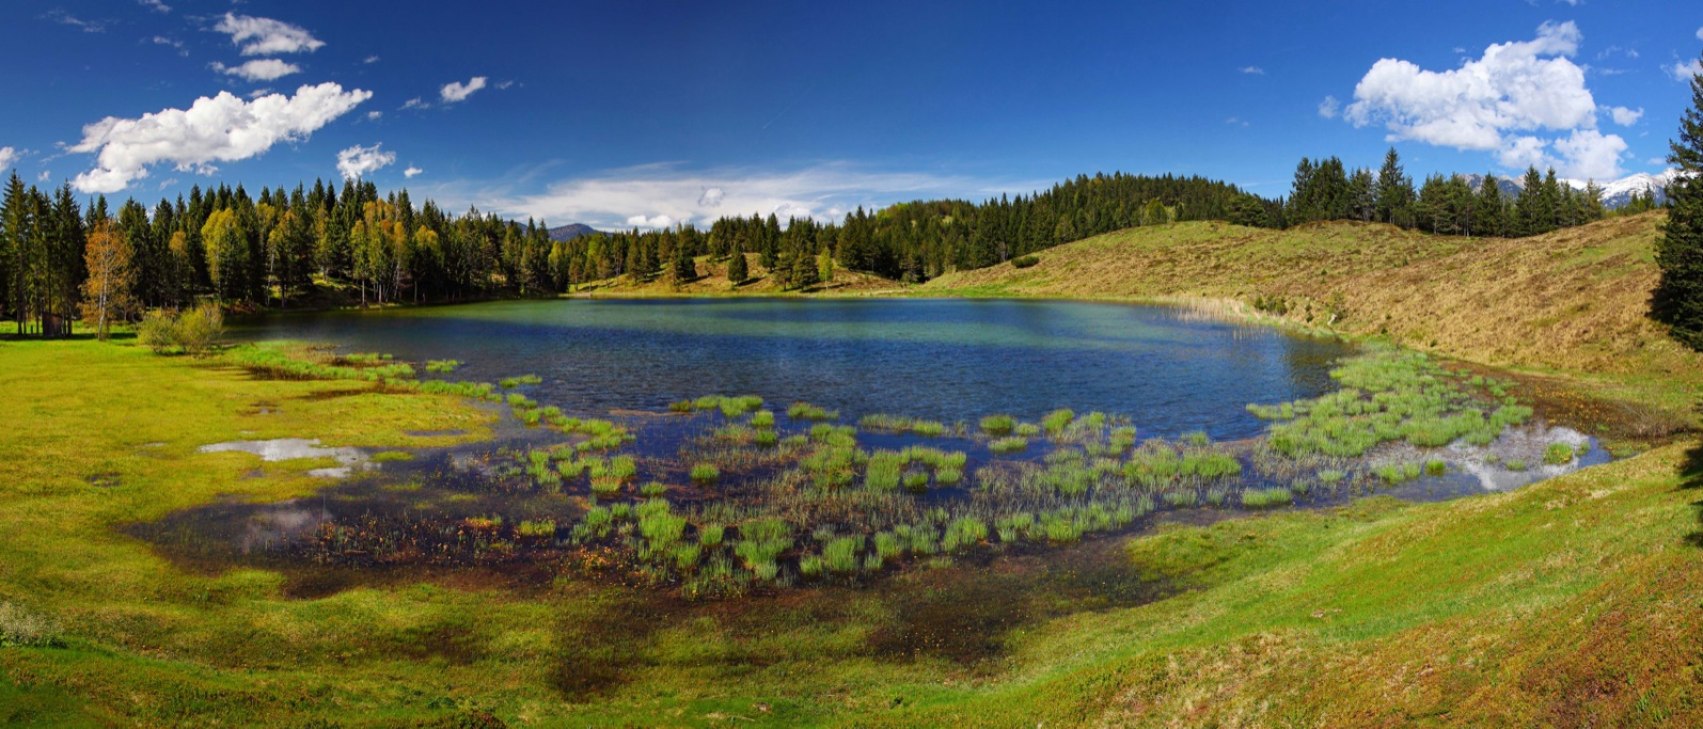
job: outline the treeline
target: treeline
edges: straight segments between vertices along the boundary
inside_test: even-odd
[[[1603,217],[1601,198],[1594,188],[1580,192],[1529,169],[1523,193],[1509,200],[1490,177],[1475,190],[1460,178],[1433,176],[1416,191],[1392,148],[1380,172],[1348,171],[1339,159],[1301,160],[1289,199],[1268,200],[1229,184],[1197,177],[1110,175],[1080,176],[1037,193],[984,201],[944,200],[901,203],[871,212],[860,208],[834,223],[763,216],[722,218],[703,231],[687,225],[665,230],[591,234],[568,241],[552,241],[543,222],[516,223],[474,209],[453,216],[429,201],[416,207],[405,190],[382,196],[372,183],[265,188],[254,198],[241,186],[191,192],[148,208],[132,198],[113,210],[98,196],[83,210],[68,186],[44,192],[11,174],[0,207],[0,312],[17,323],[18,333],[67,334],[74,319],[135,320],[144,310],[182,308],[208,298],[228,307],[292,307],[310,293],[333,289],[359,303],[460,301],[504,295],[544,296],[614,277],[682,282],[699,278],[696,258],[726,261],[726,277],[736,285],[752,277],[755,262],[783,289],[808,288],[846,268],[918,283],[951,270],[990,266],[1057,245],[1125,228],[1190,220],[1221,220],[1267,228],[1340,218],[1384,222],[1431,232],[1473,235],[1530,235]]]
[[[1349,172],[1337,157],[1319,160],[1302,159],[1296,170],[1290,196],[1283,207],[1284,226],[1327,220],[1353,220],[1382,222],[1438,234],[1498,237],[1524,237],[1599,220],[1606,215],[1599,188],[1592,182],[1582,191],[1559,181],[1553,168],[1542,176],[1535,167],[1527,168],[1517,196],[1506,195],[1494,174],[1486,174],[1475,188],[1462,176],[1430,175],[1416,191],[1412,179],[1405,174],[1396,151],[1391,148],[1377,174],[1364,168]],[[1653,195],[1634,201],[1644,209],[1654,207]]]
[[[985,267],[1053,246],[1120,229],[1183,220],[1226,219],[1238,199],[1251,196],[1232,185],[1197,177],[1148,177],[1119,174],[1077,177],[1030,196],[1003,197],[977,205],[961,199],[899,203],[874,212],[859,208],[837,223],[824,224],[808,219],[779,220],[776,216],[719,219],[703,234],[690,227],[667,231],[618,233],[574,239],[566,249],[568,280],[574,283],[626,274],[644,277],[683,268],[677,258],[702,255],[731,260],[735,252],[751,254],[787,289],[815,284],[826,270],[822,255],[838,266],[907,282],[921,282],[951,270]]]

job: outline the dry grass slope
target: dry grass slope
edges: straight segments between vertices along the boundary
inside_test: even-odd
[[[1681,410],[1703,384],[1703,357],[1674,344],[1645,316],[1649,294],[1658,277],[1652,254],[1665,214],[1659,211],[1516,240],[1422,235],[1386,225],[1343,222],[1310,225],[1283,231],[1246,228],[1215,221],[1122,230],[1039,253],[1040,264],[1023,270],[1007,265],[948,274],[920,288],[927,295],[1026,296],[1226,303],[1251,315],[1254,301],[1283,302],[1283,316],[1298,323],[1360,335],[1383,335],[1400,343],[1490,365],[1560,373],[1601,385],[1605,396],[1638,399]]]

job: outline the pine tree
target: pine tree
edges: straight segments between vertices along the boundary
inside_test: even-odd
[[[1652,316],[1669,327],[1671,336],[1692,349],[1703,351],[1703,176],[1703,110],[1703,73],[1697,73],[1690,80],[1692,103],[1682,117],[1678,138],[1670,141],[1669,163],[1675,165],[1680,173],[1667,189],[1670,208],[1662,239],[1657,244],[1656,259],[1662,275],[1652,297]]]
[[[744,251],[736,246],[733,250],[727,268],[727,279],[735,286],[742,284],[749,278],[748,265]]]
[[[1404,174],[1396,151],[1392,146],[1386,154],[1385,160],[1378,176],[1377,187],[1377,204],[1379,220],[1403,227],[1413,227],[1411,208],[1415,195],[1411,179]]]

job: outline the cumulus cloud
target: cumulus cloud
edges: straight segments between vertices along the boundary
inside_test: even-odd
[[[629,226],[653,229],[688,223],[703,227],[723,216],[775,215],[783,222],[790,217],[809,218],[824,222],[842,220],[846,212],[860,205],[870,209],[906,200],[957,197],[980,199],[1006,193],[1028,193],[1052,184],[1046,181],[1004,181],[922,173],[875,171],[853,163],[835,162],[786,171],[727,168],[688,170],[667,163],[619,169],[551,184],[540,191],[515,192],[508,182],[492,184],[443,183],[427,191],[449,209],[464,209],[471,204],[507,216],[563,222],[580,222],[607,229]]]
[[[1264,69],[1260,67],[1249,65],[1251,66],[1246,66],[1239,69],[1240,73],[1251,75],[1265,75],[1266,73]]]
[[[371,92],[358,89],[344,90],[340,84],[330,82],[299,88],[293,97],[273,93],[247,102],[227,92],[197,99],[187,110],[170,108],[134,119],[108,117],[84,127],[82,141],[66,149],[71,153],[97,153],[96,167],[75,177],[72,184],[83,193],[114,193],[125,189],[132,181],[147,177],[151,166],[169,162],[176,170],[211,172],[216,162],[240,161],[262,154],[279,142],[300,141],[372,97]]]
[[[1694,60],[1676,62],[1666,70],[1678,81],[1688,82],[1697,75],[1703,75],[1703,60],[1693,59]]]
[[[357,145],[341,150],[337,156],[337,169],[346,180],[356,180],[395,162],[396,158],[395,153],[382,151],[382,144],[375,144],[369,147]]]
[[[370,121],[376,121],[382,118],[383,112],[379,110],[373,110],[366,113],[366,118]]]
[[[20,156],[16,149],[10,146],[0,147],[0,170],[8,169],[13,166]]]
[[[1611,117],[1616,124],[1623,126],[1631,126],[1637,123],[1644,113],[1642,108],[1635,110],[1624,107],[1617,106],[1609,108],[1609,112]]]
[[[1464,150],[1494,152],[1503,165],[1554,167],[1570,177],[1601,178],[1619,175],[1618,156],[1627,146],[1620,137],[1596,132],[1598,107],[1585,82],[1585,70],[1572,61],[1583,36],[1573,22],[1540,25],[1535,39],[1489,45],[1480,58],[1465,60],[1459,68],[1433,72],[1406,60],[1387,58],[1377,61],[1356,86],[1353,101],[1343,111],[1343,118],[1358,127],[1382,124],[1390,142],[1407,140]]]
[[[326,44],[312,36],[310,32],[299,26],[268,18],[238,15],[228,12],[214,27],[215,31],[230,35],[233,45],[238,45],[243,56],[265,56],[316,51]]]
[[[258,82],[270,81],[300,72],[301,67],[276,59],[255,59],[236,66],[227,66],[222,63],[216,62],[210,65],[215,71],[228,75],[237,76],[249,81]]]
[[[1317,111],[1320,116],[1327,119],[1334,119],[1339,115],[1341,108],[1341,102],[1333,96],[1328,95],[1318,104]]]
[[[466,99],[474,93],[486,87],[489,78],[483,76],[475,76],[465,83],[453,82],[443,85],[440,92],[441,100],[445,103],[457,103]]]
[[[423,173],[424,170],[416,166],[409,166],[404,171],[404,178],[411,179]]]

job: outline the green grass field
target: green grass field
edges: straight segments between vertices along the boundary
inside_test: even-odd
[[[258,379],[221,361],[155,356],[126,342],[0,342],[1,405],[0,578],[0,629],[0,646],[0,722],[42,725],[475,725],[495,719],[513,726],[639,725],[1316,726],[1683,726],[1703,720],[1703,447],[1694,434],[1667,432],[1645,453],[1513,492],[1424,505],[1374,498],[1329,511],[1285,510],[1204,525],[1171,523],[1138,537],[1091,541],[1067,553],[1095,568],[1057,583],[1025,555],[900,573],[870,588],[814,587],[743,600],[682,605],[647,592],[570,578],[521,582],[469,571],[390,575],[318,597],[291,596],[287,574],[249,567],[206,567],[170,562],[124,528],[223,498],[272,501],[307,496],[325,484],[306,472],[330,462],[264,462],[243,453],[197,454],[205,443],[290,436],[391,451],[486,437],[499,410],[450,396],[373,391],[371,383]],[[1554,372],[1560,388],[1675,413],[1696,397],[1696,372],[1671,369],[1695,361],[1608,308],[1635,297],[1580,297],[1595,315],[1543,323],[1571,305],[1536,303],[1470,324],[1444,299],[1433,323],[1416,307],[1373,292],[1349,307],[1345,328],[1370,335],[1387,307],[1391,338],[1465,358]],[[1148,282],[1185,263],[1197,281],[1247,255],[1263,270],[1328,244],[1281,233],[1264,253],[1206,223],[1116,234],[1043,253],[1034,268],[948,276],[938,292],[1070,296],[1064,262],[1131,255],[1126,277]],[[1617,261],[1647,245],[1649,218],[1604,223],[1595,241],[1557,252],[1505,250],[1504,242],[1417,238],[1394,232],[1328,245],[1373,251],[1386,267],[1321,260],[1347,282],[1406,281],[1426,285],[1473,246],[1516,261]],[[1197,290],[1135,282],[1109,296],[1302,299],[1303,276],[1276,267],[1270,277]],[[1587,265],[1568,283],[1641,275],[1643,263]],[[1478,329],[1495,324],[1532,341],[1495,349]],[[1490,282],[1490,263],[1479,262],[1458,278]],[[1335,276],[1314,292],[1328,300]]]

